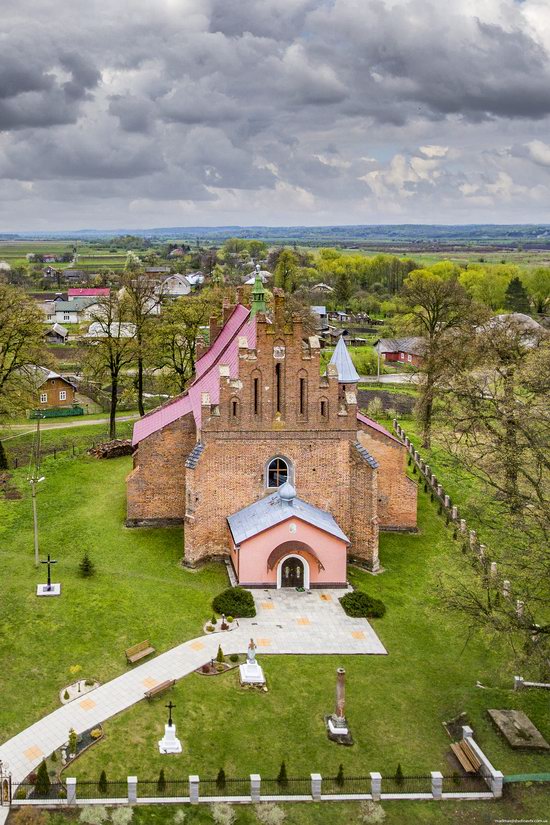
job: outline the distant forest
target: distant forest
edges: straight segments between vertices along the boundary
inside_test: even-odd
[[[90,229],[68,232],[35,232],[0,235],[0,240],[13,241],[28,239],[70,239],[96,241],[128,233],[155,241],[175,239],[214,244],[223,241],[230,237],[257,239],[275,244],[298,244],[306,246],[338,246],[350,248],[389,247],[405,246],[416,247],[420,250],[464,248],[487,249],[550,249],[550,225],[515,224],[509,225],[428,225],[404,224],[397,225],[292,226],[284,227],[249,226],[189,227],[161,227],[146,229],[119,229],[110,231]]]

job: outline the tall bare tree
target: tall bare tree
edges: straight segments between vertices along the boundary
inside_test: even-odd
[[[460,353],[454,345],[456,339],[455,330],[460,327],[468,327],[471,322],[472,302],[466,290],[458,283],[456,273],[451,269],[443,267],[429,269],[415,270],[405,280],[402,294],[405,316],[404,328],[424,339],[424,348],[422,364],[418,371],[420,375],[419,390],[418,413],[422,431],[422,447],[430,448],[433,411],[438,389],[438,384],[442,377],[453,365],[456,358]]]
[[[87,335],[86,371],[95,378],[102,380],[108,377],[110,384],[110,415],[109,432],[111,440],[116,437],[116,415],[120,387],[125,370],[136,361],[136,340],[135,325],[131,322],[127,296],[112,289],[109,295],[100,299],[95,309],[90,312],[90,325]]]
[[[159,304],[157,280],[146,273],[140,259],[132,253],[128,253],[125,270],[121,278],[121,286],[127,300],[127,311],[129,320],[135,325],[136,363],[137,367],[136,380],[137,400],[139,415],[144,415],[145,411],[143,402],[144,382],[144,366],[146,358],[146,352]]]

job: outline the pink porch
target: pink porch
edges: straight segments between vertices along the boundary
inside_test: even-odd
[[[251,587],[287,587],[303,586],[307,589],[318,587],[343,587],[346,583],[347,542],[301,519],[291,511],[288,518],[242,541],[237,547],[230,534],[230,556],[239,585]]]

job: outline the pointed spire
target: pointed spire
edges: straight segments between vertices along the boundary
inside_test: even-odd
[[[360,377],[353,363],[345,343],[342,336],[340,337],[329,363],[336,366],[338,373],[338,379],[339,383],[349,384],[359,382]]]
[[[259,312],[265,313],[266,309],[265,296],[265,290],[260,273],[260,265],[256,264],[256,276],[254,285],[252,289],[251,298],[252,298],[251,309],[251,317],[253,317]]]

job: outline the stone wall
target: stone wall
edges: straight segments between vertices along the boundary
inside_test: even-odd
[[[371,390],[359,389],[357,393],[358,404],[360,409],[367,409],[370,402],[376,398],[380,399],[384,410],[394,409],[399,413],[403,415],[409,415],[413,412],[416,401],[416,397],[403,393],[397,393],[386,390],[375,389]]]
[[[417,484],[406,475],[407,452],[405,447],[397,441],[387,437],[365,426],[358,432],[358,440],[377,461],[379,465],[378,474],[378,512],[379,526],[381,530],[416,530],[417,520]]]
[[[140,442],[134,454],[134,468],[127,478],[127,526],[164,525],[182,523],[185,515],[185,461],[196,442],[196,430],[193,416],[189,414],[174,422]]]

